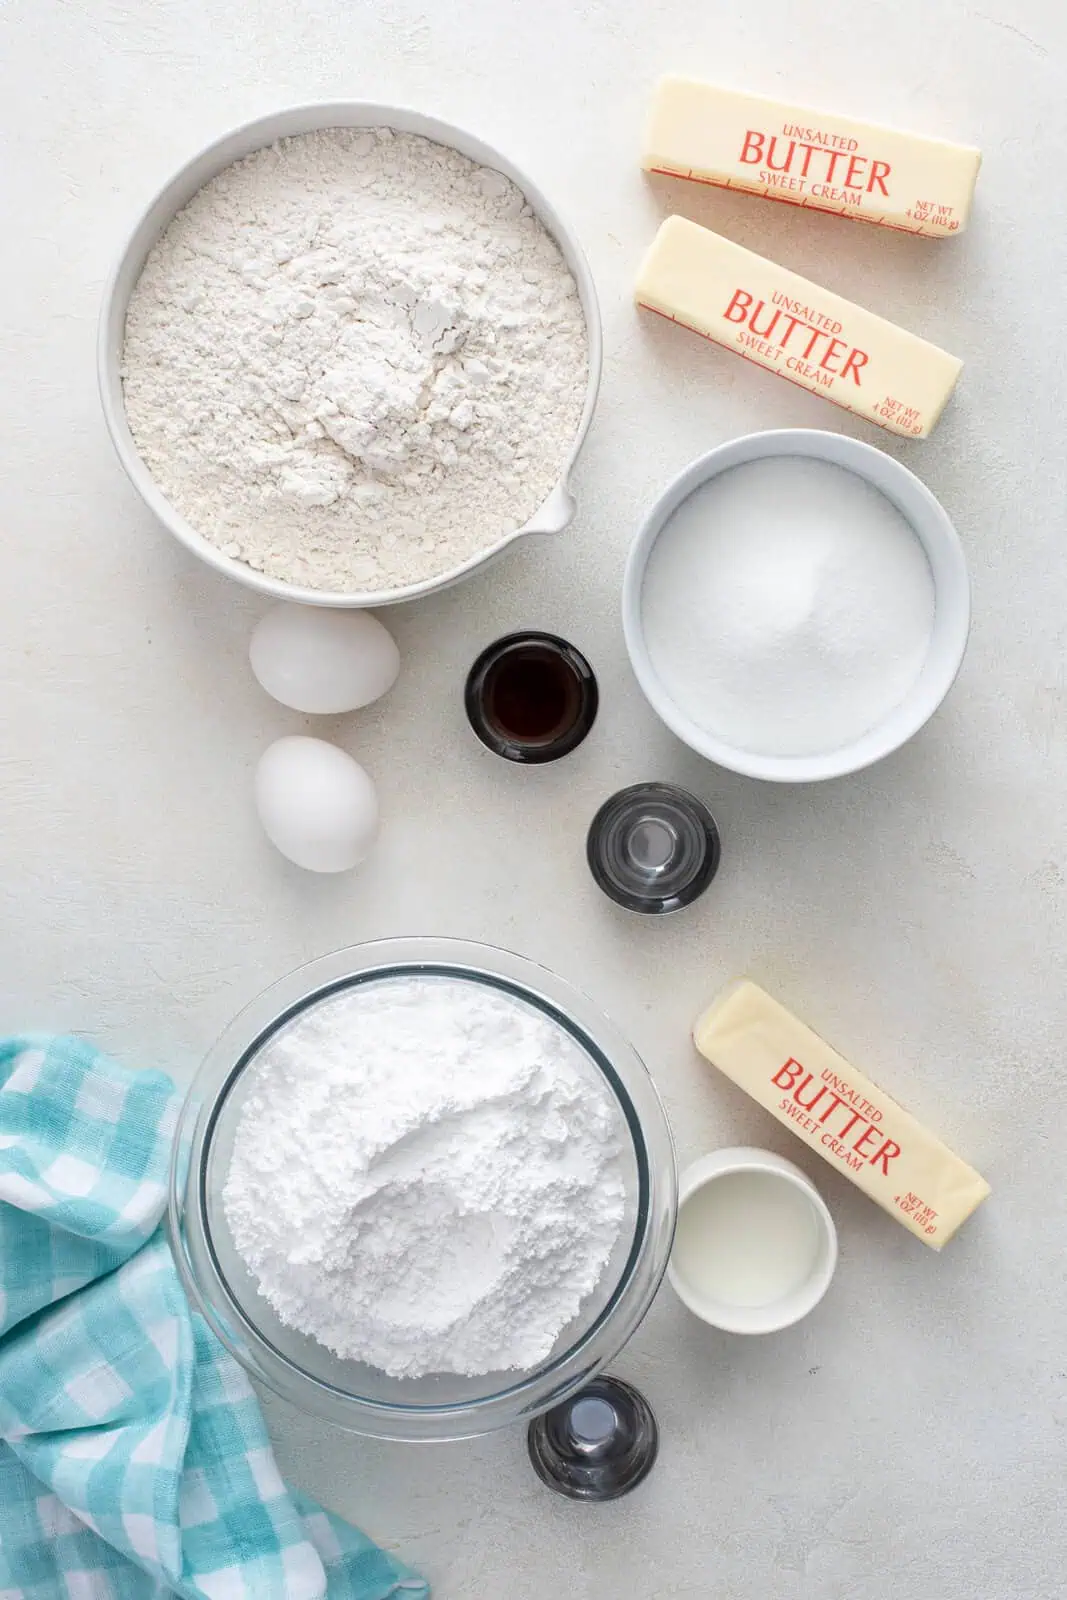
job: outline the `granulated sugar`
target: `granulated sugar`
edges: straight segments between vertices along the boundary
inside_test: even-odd
[[[668,694],[698,727],[739,750],[765,755],[798,756],[827,753],[850,743],[878,724],[906,697],[924,665],[933,624],[935,588],[925,553],[909,523],[890,501],[859,475],[827,462],[783,455],[737,466],[712,479],[687,499],[661,532],[650,555],[642,593],[643,628],[652,666]]]
[[[271,1041],[251,1067],[224,1191],[224,1207],[235,1245],[282,1323],[311,1335],[340,1356],[366,1361],[395,1377],[415,1377],[436,1372],[474,1375],[540,1364],[598,1283],[620,1237],[626,1210],[627,1131],[618,1105],[576,1041],[528,1005],[478,983],[431,977],[382,981],[312,1007]]]
[[[151,250],[132,296],[127,317],[123,370],[126,414],[139,451],[164,494],[192,527],[228,554],[276,578],[329,591],[382,590],[443,574],[526,523],[556,484],[575,438],[585,396],[588,338],[574,280],[554,241],[510,180],[438,143],[384,129],[335,129],[286,139],[228,168],[196,193]]]

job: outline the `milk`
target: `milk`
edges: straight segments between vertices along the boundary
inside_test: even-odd
[[[688,1198],[680,1213],[673,1255],[674,1267],[703,1298],[728,1306],[752,1308],[771,1305],[795,1293],[812,1275],[821,1240],[816,1212],[803,1189],[774,1172],[753,1170],[727,1173],[708,1182]]]

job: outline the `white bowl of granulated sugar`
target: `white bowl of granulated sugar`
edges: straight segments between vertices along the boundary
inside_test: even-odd
[[[601,327],[594,282],[580,247],[548,201],[522,172],[478,139],[433,117],[391,106],[346,102],[290,108],[246,124],[212,144],[171,178],[140,219],[107,284],[97,344],[104,415],[120,461],[147,506],[180,542],[216,570],[275,598],[338,607],[377,606],[416,598],[460,580],[527,534],[561,532],[574,514],[568,478],[592,417],[601,368]]]
[[[930,720],[951,688],[964,657],[970,622],[969,582],[962,546],[948,515],[928,488],[901,463],[858,439],[817,430],[793,429],[747,435],[719,446],[684,470],[652,508],[631,548],[623,586],[623,628],[635,676],[652,707],[679,738],[710,761],[740,774],[789,784],[820,781],[859,771],[897,750]]]

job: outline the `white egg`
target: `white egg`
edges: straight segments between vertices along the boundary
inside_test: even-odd
[[[248,650],[255,677],[267,693],[282,704],[308,714],[336,714],[356,710],[373,702],[390,690],[399,673],[400,658],[394,639],[379,620],[366,611],[345,611],[282,602],[265,614],[254,629]]]
[[[306,870],[323,873],[343,872],[359,864],[372,849],[380,813],[374,783],[362,767],[344,751],[324,741],[304,736],[287,736],[276,741],[263,753],[256,771],[254,789],[256,809],[268,838],[284,856]]]

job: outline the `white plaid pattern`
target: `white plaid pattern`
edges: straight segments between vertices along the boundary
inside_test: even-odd
[[[88,1570],[76,1570],[65,1573],[66,1596],[71,1600],[103,1600],[109,1591],[102,1587],[102,1575]]]
[[[97,1169],[89,1162],[62,1152],[42,1173],[43,1181],[54,1191],[68,1196],[83,1197],[91,1193],[98,1176]]]
[[[7,1087],[10,1092],[28,1095],[33,1092],[46,1060],[46,1051],[40,1048],[26,1048],[21,1050],[8,1080]]]
[[[18,1172],[10,1171],[0,1176],[0,1200],[27,1212],[36,1212],[48,1209],[53,1203],[53,1197],[45,1187],[30,1180]]]
[[[210,1600],[253,1600],[252,1594],[245,1582],[245,1574],[236,1564],[201,1575],[200,1583],[202,1592]]]
[[[116,1371],[98,1364],[93,1369],[70,1378],[64,1385],[65,1394],[75,1407],[83,1413],[90,1422],[101,1422],[107,1420],[124,1401],[131,1398],[131,1391]]]
[[[191,1528],[215,1522],[219,1514],[219,1509],[204,1472],[197,1468],[187,1469],[183,1479],[180,1500],[180,1521],[182,1528]]]

